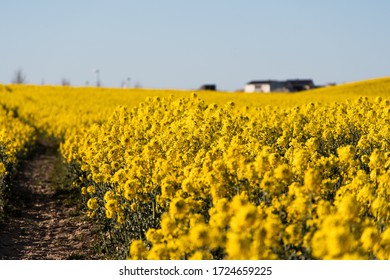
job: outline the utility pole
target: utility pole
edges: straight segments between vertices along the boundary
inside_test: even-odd
[[[101,86],[100,75],[100,70],[98,69],[94,69],[93,72],[95,72],[96,76],[96,87],[100,87]]]

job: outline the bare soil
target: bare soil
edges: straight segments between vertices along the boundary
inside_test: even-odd
[[[80,206],[80,200],[78,190],[73,190],[70,186],[65,186],[64,171],[57,149],[50,141],[40,141],[37,149],[29,159],[22,163],[19,174],[12,185],[10,197],[12,198],[6,220],[0,226],[0,259],[13,260],[55,260],[78,259],[100,259],[101,257],[94,248],[97,234],[92,222],[88,220]]]

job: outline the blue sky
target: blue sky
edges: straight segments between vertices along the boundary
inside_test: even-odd
[[[96,74],[92,69],[99,69],[102,85],[109,87],[119,87],[122,81],[129,77],[132,86],[137,82],[147,88],[165,88],[194,89],[203,84],[212,83],[222,90],[234,90],[242,88],[249,81],[259,79],[281,79],[312,78],[316,84],[341,83],[390,75],[390,1],[384,0],[256,0],[163,0],[126,1],[122,0],[72,0],[62,1],[34,0],[0,1],[0,83],[10,83],[16,69],[22,69],[29,84],[59,84],[62,78],[70,79],[71,85],[96,84]]]

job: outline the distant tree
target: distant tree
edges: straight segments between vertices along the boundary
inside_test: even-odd
[[[15,71],[14,76],[11,81],[12,84],[24,84],[26,81],[26,77],[22,70],[23,69],[19,69]]]
[[[62,78],[61,83],[62,86],[70,86],[71,84],[69,80],[70,79],[64,78]]]
[[[122,80],[121,84],[121,88],[128,88],[130,87],[130,83],[131,79],[130,77],[127,77],[126,80]]]
[[[142,88],[142,87],[141,83],[137,81],[134,86],[134,88]]]

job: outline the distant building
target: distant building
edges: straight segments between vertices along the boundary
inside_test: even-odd
[[[248,93],[258,92],[262,92],[266,93],[271,92],[285,92],[289,91],[287,90],[285,82],[278,81],[272,80],[259,80],[257,81],[252,81],[245,85],[244,91]]]
[[[209,90],[216,91],[216,85],[214,84],[204,84],[206,85],[202,85],[200,88],[200,90]]]
[[[273,80],[263,80],[251,81],[245,85],[244,92],[250,93],[257,92],[269,93],[270,92],[295,92],[315,88],[313,81],[309,79],[296,79],[294,80],[279,81]]]
[[[289,92],[293,92],[307,90],[315,88],[314,82],[310,79],[297,79],[293,80],[288,80],[286,81],[287,85],[287,88],[289,88]]]

